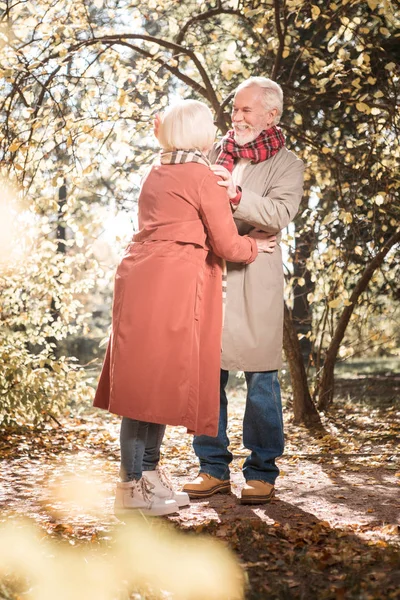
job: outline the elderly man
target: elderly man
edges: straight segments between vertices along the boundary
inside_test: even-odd
[[[248,265],[228,264],[226,310],[222,341],[221,400],[218,437],[200,436],[194,438],[194,449],[200,463],[200,472],[197,478],[183,487],[191,498],[204,498],[214,494],[230,492],[230,477],[229,466],[233,457],[228,448],[227,425],[227,398],[225,390],[230,371],[244,371],[247,385],[247,395],[243,426],[243,444],[250,452],[243,465],[243,472],[246,482],[241,493],[241,504],[255,504],[268,503],[274,495],[274,483],[280,472],[275,461],[283,453],[284,443],[281,397],[277,370],[281,367],[283,327],[283,271],[280,245],[281,232],[297,214],[303,190],[303,162],[285,147],[285,139],[278,125],[282,111],[283,94],[279,85],[267,78],[253,76],[238,87],[234,99],[232,114],[233,131],[229,132],[216,147],[212,159],[214,172],[221,177],[220,185],[226,187],[239,233],[243,235],[259,230],[276,237],[277,245],[274,252],[260,254],[254,263]]]

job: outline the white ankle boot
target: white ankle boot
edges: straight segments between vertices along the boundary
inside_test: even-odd
[[[154,486],[143,477],[139,480],[135,480],[128,482],[117,482],[114,510],[116,515],[125,515],[132,514],[137,511],[147,516],[159,516],[171,514],[177,512],[178,506],[176,502],[172,499],[161,497],[154,493]]]
[[[177,504],[179,508],[190,504],[189,495],[185,492],[179,491],[175,491],[171,480],[165,470],[158,465],[155,470],[143,472],[143,477],[153,486],[152,490],[156,495],[157,497],[170,500],[174,500]]]

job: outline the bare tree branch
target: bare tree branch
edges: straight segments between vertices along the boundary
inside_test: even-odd
[[[193,24],[210,19],[216,16],[223,14],[229,14],[236,15],[240,17],[243,16],[240,10],[236,9],[226,9],[222,8],[222,3],[218,1],[218,7],[213,9],[208,10],[193,17],[187,21],[180,31],[176,39],[176,44],[182,44],[183,41],[187,32]]]
[[[272,80],[276,80],[281,65],[285,42],[285,37],[287,28],[285,12],[283,10],[284,28],[282,31],[280,8],[280,0],[274,0],[274,10],[276,30],[278,36],[279,44],[273,69],[271,77]]]

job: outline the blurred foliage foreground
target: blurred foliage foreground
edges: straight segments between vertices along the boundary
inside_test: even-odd
[[[76,540],[44,540],[42,532],[27,523],[19,522],[0,528],[0,576],[7,576],[0,583],[0,599],[27,597],[31,600],[111,600],[155,598],[169,598],[179,600],[240,600],[243,596],[243,574],[234,558],[226,548],[205,537],[185,536],[159,524],[149,524],[136,520],[108,537],[109,543],[76,544]],[[73,530],[62,526],[57,531],[64,534]],[[78,496],[82,491],[78,484],[74,491]],[[29,581],[29,587],[27,592],[24,583]]]

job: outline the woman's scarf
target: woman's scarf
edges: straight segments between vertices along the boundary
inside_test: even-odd
[[[181,164],[191,162],[203,164],[209,167],[211,164],[207,157],[198,150],[197,149],[187,150],[162,151],[160,154],[160,160],[161,164]]]

